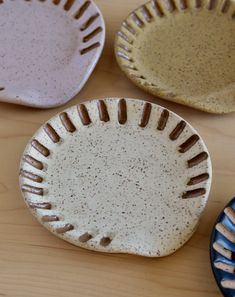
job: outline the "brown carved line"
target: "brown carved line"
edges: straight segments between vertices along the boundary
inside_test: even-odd
[[[98,27],[91,32],[85,36],[83,38],[83,42],[87,42],[91,40],[92,39],[101,32],[103,31],[102,27],[98,26],[100,27]]]
[[[205,160],[209,159],[208,158],[208,153],[206,152],[202,152],[200,153],[191,159],[187,161],[189,169],[190,168],[191,168],[199,164]]]
[[[41,144],[38,140],[34,139],[33,139],[31,143],[32,146],[40,153],[44,156],[47,157],[50,155],[50,152],[48,148]]]
[[[186,152],[196,144],[199,140],[200,139],[198,135],[195,134],[190,137],[183,143],[179,146],[179,151],[180,153],[184,153]]]
[[[23,177],[38,183],[42,183],[43,179],[43,178],[37,175],[22,169],[20,171],[20,175]]]
[[[152,5],[155,11],[157,16],[162,17],[164,16],[164,13],[162,8],[157,0],[153,0],[152,3]]]
[[[68,132],[72,133],[76,131],[76,127],[74,125],[66,112],[62,112],[59,117],[60,117],[60,119],[63,125]]]
[[[21,190],[24,192],[32,193],[33,194],[43,196],[43,189],[38,187],[33,186],[24,184],[23,186],[22,184]]]
[[[99,46],[100,48],[100,42],[97,42],[87,47],[80,50],[80,54],[83,55],[93,50],[94,49],[98,48]]]
[[[167,10],[168,8],[169,12],[172,12],[176,10],[176,5],[174,1],[175,0],[168,0],[167,3]]]
[[[141,11],[144,17],[147,22],[151,22],[153,18],[152,14],[151,13],[146,5],[144,5],[141,7]]]
[[[95,14],[89,18],[88,19],[80,28],[80,31],[84,31],[90,27],[93,23],[99,16],[99,13],[97,13]]]
[[[103,237],[100,241],[100,245],[104,247],[108,246],[111,242],[113,240],[109,237]]]
[[[55,5],[59,5],[61,1],[62,0],[53,0],[53,2]]]
[[[152,107],[151,103],[147,102],[146,101],[143,107],[143,110],[140,123],[139,126],[143,128],[146,127],[149,121],[151,113]]]
[[[121,31],[120,31],[117,33],[118,35],[119,36],[125,41],[131,45],[133,44],[133,40],[130,39],[126,34]]]
[[[91,124],[91,120],[87,109],[85,105],[83,104],[79,104],[77,107],[78,113],[81,121],[83,125],[87,126],[87,125]]]
[[[200,8],[201,6],[201,0],[195,0],[195,8]]]
[[[54,143],[58,143],[60,141],[60,137],[55,130],[51,125],[52,124],[47,123],[44,127],[44,130],[49,137]]]
[[[42,170],[43,170],[44,167],[42,162],[29,155],[25,155],[23,158],[24,161],[37,169]]]
[[[138,15],[134,12],[130,14],[132,15],[131,16],[134,22],[139,28],[142,28],[146,25],[144,23]]]
[[[180,8],[183,10],[187,9],[188,5],[187,7],[187,0],[182,0],[178,1],[180,2]]]
[[[197,188],[199,189],[196,189],[184,192],[182,196],[183,199],[194,198],[204,195],[206,193],[206,189],[202,188]]]
[[[85,243],[92,239],[94,237],[92,235],[87,232],[83,234],[79,237],[79,241],[82,243]]]
[[[51,208],[51,204],[46,202],[40,203],[29,202],[28,204],[30,208],[35,209],[41,209],[50,210]]]
[[[65,224],[65,225],[56,229],[56,232],[59,234],[63,234],[74,229],[74,226],[71,224]]]
[[[224,1],[221,8],[221,12],[223,13],[227,13],[229,9],[231,4],[230,0],[224,0]]]
[[[182,120],[183,121],[180,121],[171,133],[169,137],[169,138],[173,141],[179,138],[179,137],[183,131],[186,126],[186,122]]]
[[[205,173],[201,174],[197,176],[191,178],[187,184],[187,185],[192,186],[190,185],[195,185],[204,181],[208,179],[209,179],[209,175],[208,173]]]
[[[134,29],[130,23],[126,20],[122,23],[122,24],[125,29],[132,34],[135,35],[136,33],[135,29]]]
[[[103,100],[98,100],[97,104],[99,113],[99,117],[101,121],[106,122],[110,121],[110,119],[106,104],[105,103]]]
[[[65,11],[69,11],[73,5],[75,1],[76,0],[67,0],[65,4],[64,5],[64,9]]]
[[[216,0],[209,0],[208,6],[208,10],[211,10],[215,8],[216,6]]]
[[[46,215],[42,217],[42,222],[46,222],[44,223],[48,222],[52,222],[59,221],[59,217],[55,215]]]
[[[118,44],[118,47],[128,53],[131,53],[133,51],[125,45],[123,44]]]
[[[160,119],[159,118],[157,129],[161,131],[165,129],[169,116],[169,111],[165,109],[164,109],[161,114]]]
[[[77,19],[81,18],[90,5],[91,3],[91,1],[86,1],[79,9],[75,15],[74,18]]]
[[[124,124],[126,123],[127,119],[127,106],[126,101],[123,97],[123,99],[120,99],[118,103],[118,122],[123,125]]]

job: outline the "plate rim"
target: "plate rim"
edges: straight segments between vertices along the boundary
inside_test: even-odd
[[[41,225],[54,235],[80,248],[84,248],[88,250],[96,251],[97,252],[129,254],[147,257],[156,258],[160,256],[144,254],[138,251],[129,250],[125,247],[119,250],[115,248],[112,250],[101,250],[98,248],[91,246],[84,246],[79,244],[75,244],[63,236],[56,233],[54,228],[48,228],[45,224],[41,222],[42,215],[38,215],[30,208],[24,193],[21,188],[23,184],[21,181],[22,177],[21,178],[20,171],[24,162],[23,158],[29,146],[32,147],[31,142],[40,130],[42,130],[46,123],[50,123],[52,119],[58,119],[60,114],[64,112],[68,112],[76,108],[81,104],[88,104],[91,102],[96,102],[99,100],[116,102],[117,104],[122,97],[106,97],[104,98],[96,98],[85,100],[78,104],[73,105],[57,113],[56,113],[47,120],[35,131],[26,144],[23,152],[21,156],[19,167],[19,186],[21,190],[21,194],[24,201],[28,209]],[[193,235],[197,229],[197,227],[205,210],[210,194],[212,183],[213,178],[212,163],[211,157],[207,147],[203,139],[195,128],[186,120],[182,117],[176,113],[156,103],[150,102],[142,99],[138,99],[126,97],[124,98],[128,101],[137,101],[141,104],[147,102],[157,107],[162,111],[167,110],[175,117],[179,120],[184,120],[189,128],[191,132],[197,134],[200,138],[202,146],[202,150],[208,153],[207,164],[207,168],[206,173],[209,173],[209,178],[207,183],[204,188],[206,189],[205,198],[206,200],[195,228],[192,232],[180,247],[176,249],[177,250],[183,247]],[[176,251],[173,251],[166,255],[162,255],[159,257],[163,257],[171,254]],[[156,121],[157,124],[157,118]]]

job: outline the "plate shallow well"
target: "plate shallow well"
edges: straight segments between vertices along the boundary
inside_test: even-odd
[[[15,1],[7,0],[2,0],[0,6],[0,101],[8,102],[43,108],[55,107],[64,104],[76,95],[85,84],[92,72],[101,54],[103,48],[105,37],[105,27],[103,18],[99,10],[93,1],[79,0],[49,0],[45,1],[35,0],[19,0]]]
[[[195,130],[179,116],[157,105],[139,100],[123,99],[94,100],[73,107],[55,116],[36,132],[26,148],[21,161],[20,184],[25,201],[32,212],[43,225],[56,235],[78,246],[98,251],[120,253],[129,253],[154,257],[167,255],[174,252],[190,238],[196,228],[208,198],[211,181],[211,162],[206,146]]]
[[[121,68],[125,73],[136,85],[153,94],[168,100],[191,106],[206,111],[214,113],[224,113],[235,111],[235,40],[234,36],[235,24],[235,2],[227,0],[158,0],[148,2],[131,13],[122,24],[116,38],[115,49],[117,60]]]

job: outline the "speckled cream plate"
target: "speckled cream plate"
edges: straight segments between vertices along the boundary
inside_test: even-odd
[[[0,1],[0,101],[26,105],[41,108],[48,108],[58,106],[64,104],[72,98],[79,92],[86,82],[91,74],[101,54],[103,48],[105,37],[105,27],[103,18],[99,10],[93,1],[79,0],[19,0],[15,1],[9,0]]]
[[[94,100],[71,108],[55,116],[39,129],[27,145],[23,155],[20,168],[20,185],[26,204],[41,223],[54,234],[78,246],[98,251],[114,253],[129,253],[154,257],[171,254],[184,244],[192,235],[196,228],[208,198],[211,182],[211,162],[206,146],[198,134],[190,125],[177,115],[157,105],[138,100],[124,99],[107,99],[105,100]]]
[[[235,111],[235,23],[235,2],[228,0],[158,0],[149,2],[132,12],[122,24],[116,39],[115,48],[117,60],[121,68],[135,84],[154,95],[212,113],[226,113]]]

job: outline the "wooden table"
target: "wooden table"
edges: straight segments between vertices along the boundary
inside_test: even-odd
[[[37,222],[26,208],[20,193],[18,185],[18,170],[20,157],[28,140],[39,126],[56,113],[64,109],[63,107],[52,110],[39,110],[7,104],[0,104],[0,207],[0,296],[17,297],[76,297],[80,296],[85,297],[151,297],[155,296],[164,297],[215,297],[220,295],[211,272],[208,249],[210,233],[214,222],[219,212],[235,193],[235,127],[233,114],[221,116],[208,114],[155,98],[143,92],[133,85],[120,71],[115,60],[113,51],[114,35],[127,13],[141,4],[142,0],[134,0],[126,1],[96,0],[99,6],[103,12],[107,26],[107,41],[103,55],[95,71],[81,93],[65,107],[70,106],[89,98],[99,98],[112,96],[142,98],[154,101],[178,113],[191,123],[199,132],[207,144],[212,157],[213,165],[213,184],[209,202],[198,229],[192,239],[182,248],[173,255],[165,258],[154,259],[125,255],[113,255],[97,253],[80,249],[65,242],[53,236]]]

